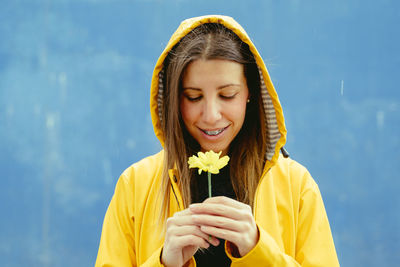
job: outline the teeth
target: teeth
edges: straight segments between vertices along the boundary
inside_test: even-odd
[[[225,128],[213,131],[210,131],[202,130],[208,135],[214,136],[217,135],[223,131],[224,129]]]

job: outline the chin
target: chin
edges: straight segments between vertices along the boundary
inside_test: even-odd
[[[215,152],[215,153],[219,153],[220,151],[225,152],[223,151],[228,151],[228,150],[227,148],[215,147],[208,147],[204,149],[202,147],[202,149],[205,153],[205,151],[209,151],[211,150]]]

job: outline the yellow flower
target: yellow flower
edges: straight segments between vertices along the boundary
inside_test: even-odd
[[[221,158],[219,158],[222,152],[216,153],[211,150],[209,151],[204,153],[202,152],[198,152],[198,157],[194,156],[190,157],[188,161],[189,167],[190,168],[198,168],[198,172],[200,175],[202,171],[208,172],[214,174],[218,174],[220,169],[227,165],[227,164],[229,160],[229,156],[224,156]]]

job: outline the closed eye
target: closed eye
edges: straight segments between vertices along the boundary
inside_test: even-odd
[[[185,94],[184,96],[190,101],[193,102],[199,101],[202,97],[201,95],[199,96],[190,96]]]
[[[232,94],[226,95],[221,94],[220,97],[224,99],[229,99],[227,100],[232,99],[238,94],[236,93]]]

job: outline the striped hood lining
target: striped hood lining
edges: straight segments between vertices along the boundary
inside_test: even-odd
[[[282,109],[279,100],[264,63],[261,57],[255,47],[246,33],[240,25],[230,17],[222,16],[205,16],[196,18],[189,19],[182,22],[180,26],[171,38],[166,48],[159,58],[153,74],[151,97],[151,106],[152,118],[155,132],[162,145],[164,144],[164,136],[161,127],[163,97],[164,91],[163,84],[164,74],[164,68],[163,63],[165,58],[176,43],[192,30],[198,26],[205,23],[219,23],[232,30],[244,42],[248,44],[253,55],[257,63],[260,79],[261,95],[263,103],[268,140],[266,151],[266,159],[272,163],[276,161],[280,150],[286,142],[286,131]]]

